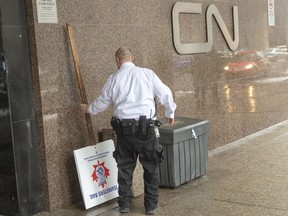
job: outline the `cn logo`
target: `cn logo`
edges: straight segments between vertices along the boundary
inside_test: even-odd
[[[234,35],[233,40],[226,26],[217,7],[213,4],[209,5],[207,9],[206,16],[206,26],[207,42],[203,43],[181,43],[180,38],[180,32],[179,13],[202,14],[201,4],[199,3],[182,2],[178,2],[174,4],[172,11],[173,40],[176,51],[180,54],[184,54],[203,53],[209,52],[212,48],[213,42],[212,17],[213,16],[218,24],[221,31],[227,44],[231,50],[236,50],[239,44],[239,31],[238,10],[238,6],[233,6],[233,31]]]

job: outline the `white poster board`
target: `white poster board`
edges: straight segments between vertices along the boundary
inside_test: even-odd
[[[56,0],[36,0],[37,8],[38,23],[58,23],[58,19],[57,10]]]
[[[95,145],[86,147],[73,151],[75,161],[82,194],[85,206],[86,209],[90,208],[115,198],[118,197],[118,192],[117,173],[118,171],[116,162],[113,156],[113,152],[115,148],[113,140],[103,141]]]
[[[268,0],[268,26],[275,26],[275,11],[274,4],[274,0]]]

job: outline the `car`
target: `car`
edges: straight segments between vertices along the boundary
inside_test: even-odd
[[[224,69],[226,78],[241,77],[248,77],[255,76],[263,74],[268,74],[270,70],[270,63],[269,59],[265,53],[264,51],[250,50],[244,50],[242,51],[236,52],[230,60],[225,64]]]
[[[269,48],[267,55],[271,62],[272,61],[274,62],[279,61],[287,61],[288,59],[288,57],[287,46],[283,45],[284,46],[278,46],[273,48]]]

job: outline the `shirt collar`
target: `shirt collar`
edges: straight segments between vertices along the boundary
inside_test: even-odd
[[[126,62],[122,64],[121,63],[120,69],[125,67],[134,66],[135,66],[134,63],[130,62]]]

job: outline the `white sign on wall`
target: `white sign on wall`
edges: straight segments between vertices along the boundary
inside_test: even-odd
[[[274,0],[268,0],[268,25],[271,26],[275,26],[275,15],[274,4]]]
[[[36,0],[37,8],[38,23],[58,23],[57,9],[56,0]]]

